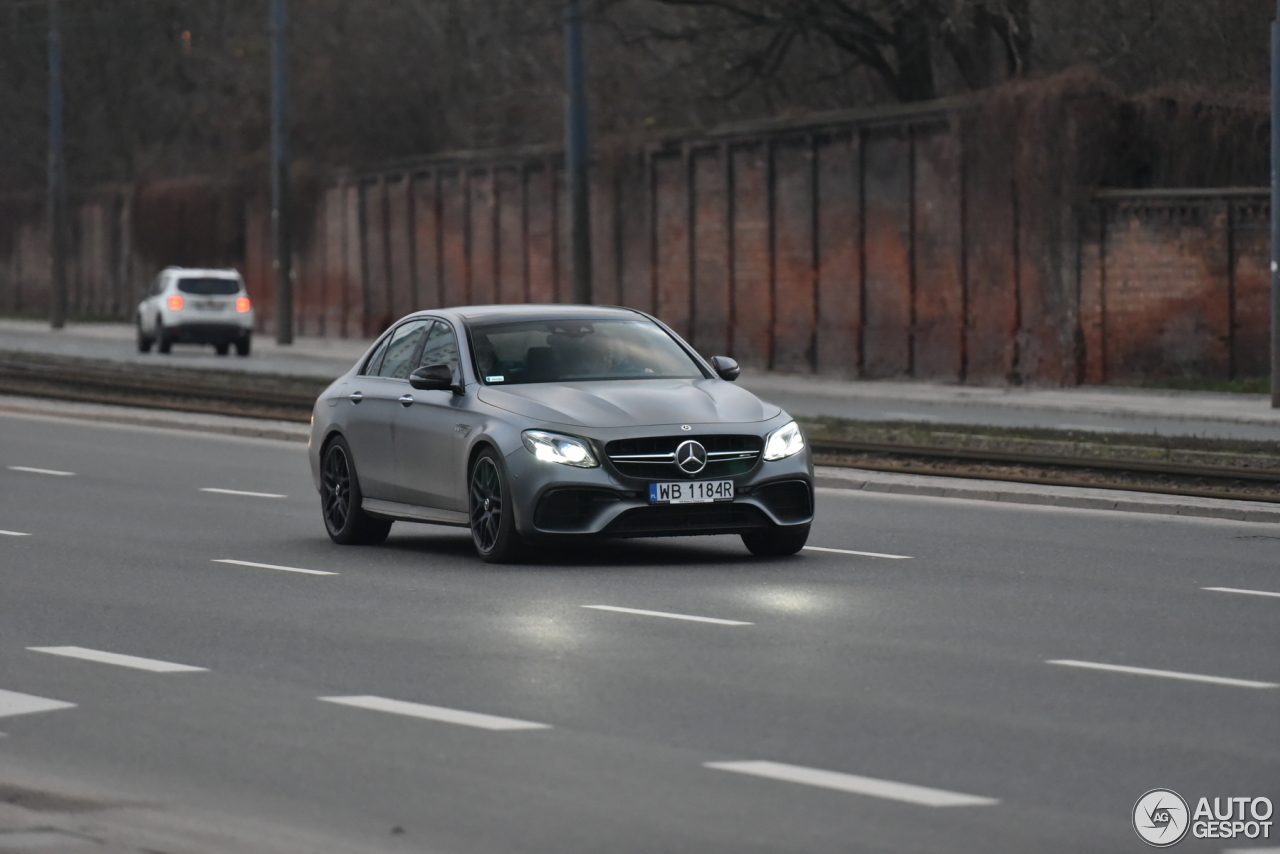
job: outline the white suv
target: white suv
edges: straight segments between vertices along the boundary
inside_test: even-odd
[[[139,304],[136,317],[138,351],[147,353],[154,343],[159,353],[169,353],[173,343],[213,344],[218,355],[226,356],[233,343],[239,356],[249,356],[255,314],[239,273],[233,269],[197,269],[168,267],[161,271]]]

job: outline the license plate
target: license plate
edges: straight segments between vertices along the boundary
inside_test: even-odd
[[[720,501],[732,501],[734,497],[734,483],[731,479],[730,480],[706,481],[651,483],[649,493],[650,503],[665,504],[710,503]]]
[[[225,302],[218,300],[198,300],[193,303],[198,310],[220,310],[224,308]]]

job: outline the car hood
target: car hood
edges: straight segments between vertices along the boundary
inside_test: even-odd
[[[477,396],[485,403],[539,421],[584,427],[605,428],[683,423],[689,424],[759,422],[775,417],[782,411],[777,407],[763,402],[750,392],[722,380],[702,379],[698,380],[635,380],[564,383],[544,383],[482,388]]]

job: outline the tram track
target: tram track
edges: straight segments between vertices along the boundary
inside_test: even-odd
[[[990,428],[801,419],[818,464],[869,470],[1062,486],[1117,489],[1199,497],[1241,499],[1280,504],[1280,447],[1273,443],[1208,443],[1189,439],[1182,445],[1166,437],[1155,443],[1152,437],[1082,437],[1079,433],[1037,431],[1047,436],[1029,438]],[[143,365],[21,353],[0,353],[0,394],[307,423],[316,396],[327,386],[326,379],[225,370]]]

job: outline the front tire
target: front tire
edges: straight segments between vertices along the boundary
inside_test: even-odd
[[[222,342],[214,345],[216,354],[217,356],[224,357],[228,355],[230,346],[229,342]]]
[[[810,530],[809,525],[790,527],[777,527],[741,534],[744,545],[754,555],[764,557],[776,557],[793,555],[799,552],[807,542]]]
[[[485,449],[472,464],[469,480],[469,505],[470,525],[474,544],[479,555],[486,563],[506,563],[516,559],[522,545],[515,528],[513,509],[504,469],[500,457],[491,449]]]
[[[163,326],[158,317],[156,327],[156,345],[157,351],[161,354],[167,354],[171,353],[172,345],[172,338]]]
[[[235,345],[237,356],[242,357],[246,357],[250,355],[251,345],[251,338],[248,334],[243,337],[236,340]]]
[[[386,540],[392,525],[392,521],[375,519],[364,512],[361,506],[362,496],[351,451],[345,439],[339,436],[335,438],[326,446],[321,463],[321,502],[326,531],[334,542],[343,545],[378,544]]]

